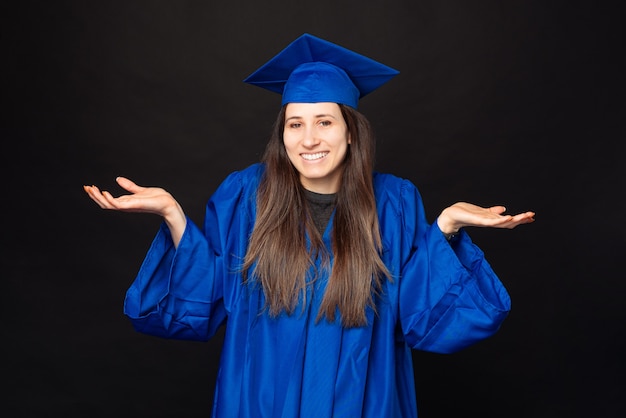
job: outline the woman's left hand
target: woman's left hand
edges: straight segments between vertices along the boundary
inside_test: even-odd
[[[437,223],[439,227],[444,234],[452,234],[457,232],[460,228],[468,226],[482,227],[505,228],[512,229],[519,225],[534,222],[535,213],[530,211],[514,215],[506,215],[502,214],[507,210],[504,206],[493,206],[488,208],[484,208],[467,202],[458,202],[443,210],[437,219]]]

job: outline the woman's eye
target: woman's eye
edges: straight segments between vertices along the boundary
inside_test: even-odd
[[[300,127],[301,125],[301,123],[292,123],[288,126],[290,126],[290,128],[295,129]]]
[[[325,120],[324,121],[320,121],[320,125],[324,126],[325,127],[329,126],[331,125],[331,121]]]

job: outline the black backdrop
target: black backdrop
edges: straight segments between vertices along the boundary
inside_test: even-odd
[[[0,407],[12,417],[59,416],[117,417],[121,416],[208,417],[221,342],[219,336],[207,343],[163,340],[135,333],[122,313],[122,300],[160,223],[156,216],[102,212],[84,195],[82,184],[95,184],[119,194],[113,178],[122,174],[144,185],[159,185],[174,193],[193,220],[201,223],[206,199],[228,173],[258,160],[279,105],[279,96],[242,83],[243,78],[305,31],[351,48],[400,70],[400,75],[361,101],[360,110],[371,119],[379,139],[377,168],[410,178],[420,187],[431,222],[442,208],[460,199],[483,205],[504,204],[513,211],[535,210],[537,222],[512,231],[473,229],[469,231],[507,287],[513,299],[513,309],[498,335],[452,356],[415,352],[415,376],[420,417],[625,417],[624,319],[624,172],[624,14],[609,2],[523,1],[318,1],[303,5],[287,1],[233,2],[186,1],[26,2],[2,7],[3,138],[2,249],[3,401]]]

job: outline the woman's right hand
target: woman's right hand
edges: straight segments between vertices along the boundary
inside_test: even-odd
[[[115,210],[127,212],[152,213],[163,217],[169,228],[176,247],[186,227],[186,217],[181,207],[171,194],[162,188],[154,187],[143,187],[124,177],[118,177],[116,180],[118,184],[131,194],[115,197],[107,191],[101,191],[96,185],[88,186],[84,186],[84,189],[91,199],[97,203],[102,209]]]

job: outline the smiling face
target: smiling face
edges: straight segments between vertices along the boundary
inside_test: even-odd
[[[313,192],[326,194],[335,193],[339,190],[343,164],[350,141],[347,126],[339,106],[335,103],[288,103],[285,110],[285,123],[283,135],[283,141],[288,157],[300,175],[300,180],[304,188]]]

